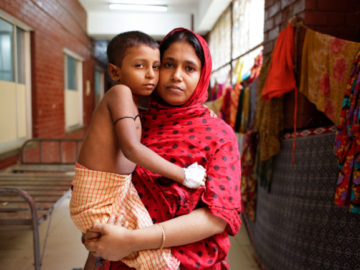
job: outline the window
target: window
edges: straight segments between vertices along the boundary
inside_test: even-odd
[[[65,128],[68,132],[83,126],[83,106],[82,71],[82,58],[71,52],[67,50],[64,51],[65,81]]]
[[[0,131],[0,153],[5,152],[20,146],[24,141],[32,136],[31,131],[31,108],[30,53],[30,29],[10,16],[3,14],[0,18]]]
[[[0,53],[1,51],[0,58],[0,79],[6,81],[14,81],[14,74],[13,57],[14,59],[13,52],[14,42],[13,38],[14,34],[14,29],[13,25],[9,23],[4,20],[0,20]]]
[[[241,75],[248,73],[254,64],[254,59],[262,52],[263,48],[262,43],[264,39],[264,0],[234,0],[233,5],[233,21],[234,25],[233,28],[233,53],[232,58],[237,60],[232,62],[233,70],[241,70]],[[234,71],[232,81],[235,82],[240,78]]]
[[[254,58],[262,52],[262,44],[264,36],[264,0],[232,0],[232,9],[228,8],[218,20],[209,35],[209,45],[213,62],[213,71],[211,79],[212,86],[215,81],[221,82],[234,83],[251,69],[254,63]]]

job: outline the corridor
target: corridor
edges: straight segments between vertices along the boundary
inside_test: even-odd
[[[80,238],[81,233],[75,227],[70,219],[69,210],[69,198],[68,196],[54,212],[50,226],[50,230],[44,255],[43,260],[42,270],[81,270],[86,259],[87,252],[81,243]],[[0,232],[0,264],[2,270],[33,270],[33,254],[32,231],[17,231],[7,232]],[[239,232],[236,236],[231,238],[231,246],[229,258],[230,270],[260,270],[254,258],[254,253],[247,234],[244,223]],[[48,225],[48,220],[40,225],[40,237],[42,242],[45,238],[45,236]]]

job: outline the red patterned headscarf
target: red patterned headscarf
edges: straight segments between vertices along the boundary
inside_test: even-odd
[[[187,214],[199,207],[207,207],[211,213],[224,219],[228,225],[223,233],[189,245],[172,248],[172,252],[187,269],[199,268],[219,269],[224,266],[230,244],[227,233],[234,235],[240,228],[239,212],[240,208],[240,159],[236,137],[231,127],[220,119],[210,116],[209,110],[201,104],[207,100],[209,80],[212,66],[210,52],[205,40],[200,36],[186,29],[179,28],[172,31],[169,35],[177,31],[188,31],[194,34],[202,46],[205,60],[203,65],[199,82],[192,96],[183,106],[174,106],[166,105],[156,99],[152,100],[149,111],[143,117],[143,144],[153,150],[166,159],[182,167],[187,167],[196,161],[207,169],[206,186],[198,189],[189,189],[173,181],[151,172],[139,166],[134,171],[133,182],[144,204],[148,210],[155,223],[171,219],[177,216]]]

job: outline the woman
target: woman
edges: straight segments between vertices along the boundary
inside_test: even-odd
[[[178,28],[169,33],[164,39],[160,46],[162,66],[157,92],[152,101],[149,110],[143,117],[144,130],[142,143],[167,159],[181,166],[185,166],[197,162],[206,168],[208,177],[205,187],[195,190],[191,190],[140,167],[134,173],[133,182],[142,200],[154,222],[161,225],[133,231],[107,224],[96,224],[92,230],[102,234],[101,238],[95,241],[86,241],[85,245],[92,254],[113,261],[119,260],[132,252],[147,249],[156,249],[160,247],[172,247],[172,253],[180,262],[180,269],[228,269],[227,256],[230,245],[228,234],[236,235],[241,223],[239,218],[240,204],[240,160],[236,138],[232,129],[221,120],[210,116],[210,111],[201,104],[207,100],[207,92],[211,71],[211,56],[207,45],[202,37],[186,29]],[[112,269],[127,269],[120,263],[112,263]]]

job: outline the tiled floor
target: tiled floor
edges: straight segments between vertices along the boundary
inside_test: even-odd
[[[66,198],[62,203],[54,212],[52,220],[43,262],[42,270],[71,270],[74,268],[81,268],[84,264],[87,255],[87,251],[80,242],[80,233],[75,227],[70,219],[68,208],[70,198]],[[33,270],[33,252],[32,231],[27,231],[5,232],[0,232],[0,269],[5,270]],[[241,230],[236,236],[231,238],[231,245],[229,260],[231,270],[258,270],[259,268],[253,258],[253,251],[246,232],[245,226],[242,226]],[[40,225],[40,235],[42,241],[44,239],[48,220]]]

